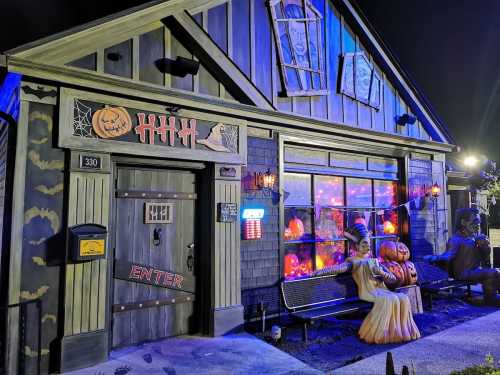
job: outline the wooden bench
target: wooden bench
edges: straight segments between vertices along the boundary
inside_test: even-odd
[[[282,295],[285,306],[293,318],[303,323],[303,340],[308,342],[308,324],[314,324],[315,320],[330,316],[337,316],[371,308],[373,304],[362,301],[357,297],[357,288],[355,283],[350,274],[345,274],[336,276],[332,275],[320,276],[287,281],[283,281],[281,284]]]
[[[457,280],[450,278],[447,272],[436,266],[423,262],[415,262],[418,276],[418,283],[424,295],[428,297],[428,303],[429,309],[432,309],[432,301],[433,295],[436,295],[442,292],[451,292],[456,289],[467,288],[467,296],[471,296],[471,285],[476,284],[468,282]]]

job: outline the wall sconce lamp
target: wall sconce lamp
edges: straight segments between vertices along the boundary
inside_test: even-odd
[[[257,172],[254,173],[255,182],[255,186],[266,195],[270,195],[273,191],[276,179],[276,175],[272,173],[271,172],[269,167],[265,173]]]
[[[440,196],[441,190],[440,186],[439,186],[436,181],[432,186],[431,189],[431,194],[433,198],[438,198]]]

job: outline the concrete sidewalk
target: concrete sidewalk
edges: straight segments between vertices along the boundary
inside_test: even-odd
[[[396,348],[392,350],[396,372],[401,373],[403,364],[410,366],[413,360],[417,375],[445,375],[454,370],[462,369],[471,365],[484,363],[486,353],[491,353],[497,363],[500,359],[500,311],[478,318]],[[351,365],[334,370],[333,375],[372,375],[385,374],[386,351],[358,362]]]
[[[304,363],[249,334],[241,333],[214,338],[191,336],[183,336],[126,348],[112,352],[110,360],[104,363],[88,368],[67,373],[74,375],[145,375],[161,374],[166,375],[209,375],[242,374],[317,375],[323,372],[313,369]]]
[[[242,333],[215,338],[192,336],[183,336],[135,346],[112,352],[110,360],[102,364],[66,374],[79,375],[125,375],[130,374],[197,375],[254,374],[303,375],[323,374],[318,370],[314,369],[304,363],[249,334]],[[461,369],[471,365],[484,363],[485,355],[490,352],[498,362],[500,358],[500,310],[491,314],[467,322],[391,350],[394,358],[396,370],[400,373],[403,365],[410,365],[412,360],[418,375],[445,375],[456,369]],[[333,375],[370,375],[385,374],[386,351],[350,365],[333,370]]]

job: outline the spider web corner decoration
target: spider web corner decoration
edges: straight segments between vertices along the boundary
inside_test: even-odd
[[[73,127],[73,135],[78,136],[84,138],[97,138],[93,131],[92,124],[92,108],[86,105],[81,101],[75,98],[74,104]]]

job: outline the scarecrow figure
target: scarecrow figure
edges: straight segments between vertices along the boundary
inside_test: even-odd
[[[489,241],[487,237],[479,233],[481,221],[479,211],[475,208],[464,208],[456,210],[455,222],[456,224],[455,233],[448,242],[446,252],[440,255],[427,256],[425,259],[446,269],[453,278],[470,282],[482,283],[484,299],[485,304],[500,307],[500,297],[497,293],[500,288],[500,269],[491,268],[490,256],[491,250]]]
[[[368,343],[382,344],[409,341],[420,337],[420,332],[413,319],[410,302],[407,295],[390,291],[384,283],[391,284],[396,282],[395,276],[378,263],[377,259],[371,258],[370,237],[365,224],[357,223],[345,231],[344,235],[356,245],[357,249],[356,255],[348,258],[344,263],[316,271],[315,275],[335,274],[352,271],[352,275],[357,285],[359,298],[364,301],[373,302],[374,306],[363,322],[359,331],[360,338]]]

